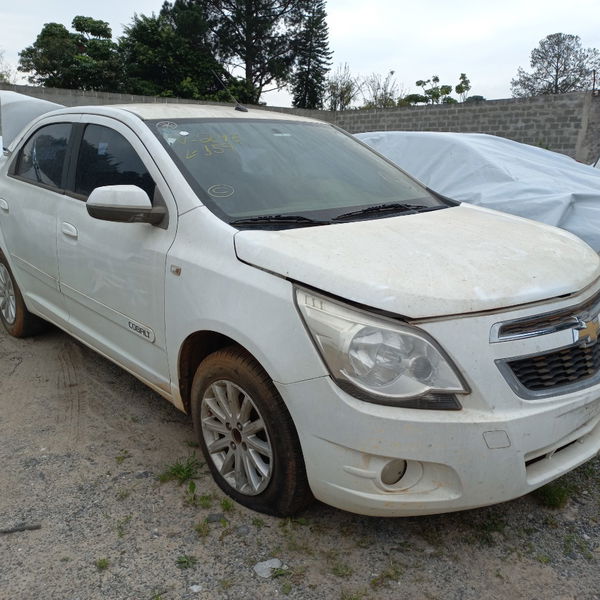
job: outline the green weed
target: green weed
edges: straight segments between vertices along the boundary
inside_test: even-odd
[[[109,568],[110,562],[108,558],[100,558],[95,561],[95,565],[98,570],[99,571],[103,571]]]
[[[200,469],[203,465],[193,454],[184,459],[181,459],[166,468],[164,472],[159,475],[159,482],[164,483],[169,481],[176,480],[181,485],[190,480],[198,478]]]
[[[194,567],[198,562],[196,557],[189,555],[181,555],[176,560],[176,566],[181,569],[186,569]]]

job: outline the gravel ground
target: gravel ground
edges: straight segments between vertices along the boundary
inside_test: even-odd
[[[550,491],[569,498],[561,509],[547,508],[550,492],[488,508],[432,517],[393,519],[361,517],[316,503],[294,520],[283,520],[254,513],[230,502],[212,481],[201,461],[188,418],[131,376],[55,329],[34,339],[15,340],[0,332],[0,600],[175,599],[268,599],[275,598],[360,600],[383,598],[504,599],[600,599],[600,462],[598,458],[563,478]],[[178,463],[198,471],[193,483],[159,482],[159,476]],[[273,558],[280,559],[282,566],[263,579],[254,572],[255,564]]]

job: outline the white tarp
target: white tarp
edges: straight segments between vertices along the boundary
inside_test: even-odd
[[[600,252],[600,170],[580,163],[564,155],[491,135],[432,132],[370,132],[355,135],[359,139],[372,147],[430,188],[449,198],[503,211],[560,227],[580,237],[596,250]]]
[[[11,142],[30,121],[39,116],[48,112],[65,107],[62,105],[35,98],[14,92],[10,91],[0,91],[0,148],[9,147]]]

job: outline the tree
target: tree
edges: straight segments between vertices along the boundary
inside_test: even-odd
[[[0,49],[0,83],[12,83],[15,78],[15,74],[13,70],[9,64],[5,62],[4,57],[4,51]]]
[[[556,33],[548,36],[539,42],[538,47],[531,51],[530,62],[531,74],[519,67],[516,78],[511,80],[511,88],[513,97],[523,97],[548,94],[557,94],[589,89],[592,84],[593,70],[600,70],[600,52],[596,49],[590,48],[586,49],[582,48],[580,38],[575,35]]]
[[[468,96],[468,93],[471,89],[471,83],[465,73],[461,73],[459,79],[459,83],[454,87],[455,91],[459,96],[461,102],[465,102]]]
[[[412,93],[414,94],[409,94],[403,97],[398,99],[398,106],[406,106],[418,104],[429,104],[430,99],[427,95]]]
[[[20,53],[18,71],[30,73],[27,80],[33,84],[51,87],[61,87],[73,89],[108,91],[118,91],[120,82],[120,67],[116,44],[112,40],[112,33],[108,23],[83,16],[76,16],[71,23],[76,33],[69,32],[64,25],[57,23],[49,23],[45,24],[33,45],[26,48]]]
[[[297,25],[299,30],[294,50],[296,61],[296,66],[291,79],[293,98],[293,107],[309,109],[322,109],[326,90],[326,76],[330,66],[330,61],[332,54],[329,49],[328,36],[328,27],[326,21],[325,0],[306,0],[304,8],[300,12],[300,21]]]
[[[176,0],[172,3],[165,2],[159,14],[150,16],[134,15],[132,23],[125,28],[124,34],[119,43],[119,50],[124,68],[124,90],[128,93],[198,99],[215,99],[221,91],[221,85],[215,75],[222,77],[226,74],[216,58],[218,41],[214,31],[217,25],[216,17],[208,3],[195,0]]]
[[[72,68],[78,49],[74,37],[63,24],[56,23],[47,23],[43,27],[34,44],[24,49],[20,54],[18,70],[24,72],[29,72],[28,81],[33,84],[54,87],[75,88],[76,84],[73,77]]]
[[[291,25],[298,22],[298,11],[301,7],[301,0],[212,0],[211,4],[218,16],[217,32],[219,39],[219,58],[231,69],[239,68],[243,70],[247,90],[252,91],[252,97],[247,100],[258,104],[262,92],[283,87],[289,80],[294,60],[293,50],[296,46],[297,32]],[[270,85],[275,85],[270,89],[264,89]]]
[[[446,97],[447,97],[451,94],[453,89],[451,85],[439,85],[440,80],[438,76],[434,75],[431,79],[425,80],[417,80],[415,84],[423,89],[423,95],[427,97],[432,104],[437,104],[441,101],[447,103]]]
[[[395,72],[391,69],[384,79],[380,74],[374,73],[364,79],[362,91],[364,101],[363,108],[367,109],[372,108],[388,108],[396,106],[399,93],[398,85],[394,76]]]
[[[332,111],[339,111],[348,109],[361,92],[362,84],[359,78],[351,75],[349,67],[346,63],[343,66],[339,65],[335,72],[327,79],[326,88],[326,98],[327,108]]]

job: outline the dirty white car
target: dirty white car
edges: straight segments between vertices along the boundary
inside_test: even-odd
[[[294,514],[314,497],[339,508],[364,514],[397,516],[439,513],[496,503],[528,493],[593,457],[600,448],[599,258],[588,246],[563,230],[437,197],[351,137],[329,125],[300,117],[255,110],[241,112],[228,107],[147,104],[143,105],[58,109],[31,121],[9,144],[0,168],[0,317],[7,331],[17,337],[34,333],[48,320],[118,364],[192,416],[200,444],[217,483],[236,500],[256,510],[279,515]]]

